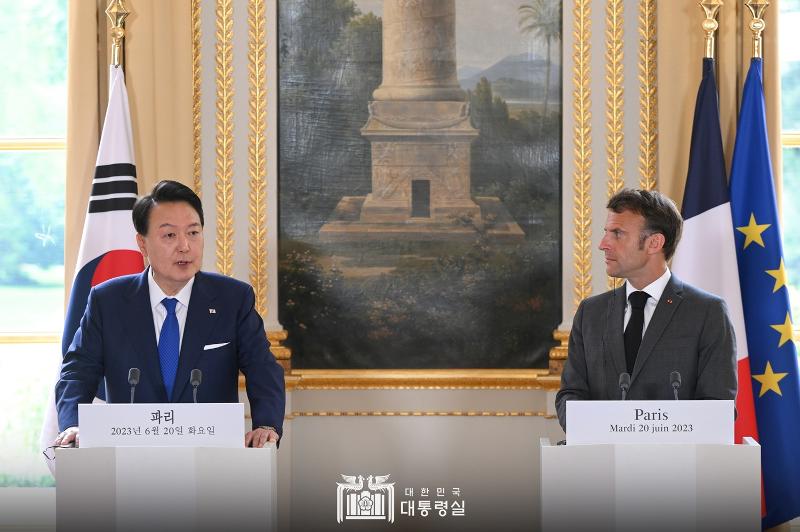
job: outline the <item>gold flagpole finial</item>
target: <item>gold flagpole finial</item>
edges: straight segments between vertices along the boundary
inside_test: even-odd
[[[112,66],[120,66],[122,59],[122,51],[125,34],[125,20],[130,13],[126,8],[124,4],[124,0],[111,0],[106,9],[106,13],[111,22],[112,28],[111,32],[112,42]]]
[[[705,39],[705,58],[714,58],[715,39],[714,35],[719,26],[716,18],[719,10],[723,4],[723,0],[704,0],[699,3],[700,7],[704,10],[706,17],[702,24],[702,28],[706,34]]]
[[[763,13],[769,4],[769,0],[746,0],[745,5],[750,11],[753,18],[748,25],[753,35],[753,58],[761,58],[763,49],[762,34],[766,26],[763,17]]]

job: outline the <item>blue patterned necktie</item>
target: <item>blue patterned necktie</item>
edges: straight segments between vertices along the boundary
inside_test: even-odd
[[[167,315],[161,329],[158,346],[160,364],[162,376],[167,393],[168,400],[172,401],[172,395],[178,363],[179,353],[179,326],[176,314],[176,307],[178,300],[174,298],[164,298],[161,303],[167,311]]]

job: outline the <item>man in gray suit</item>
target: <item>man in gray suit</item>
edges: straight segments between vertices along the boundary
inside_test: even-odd
[[[679,392],[680,399],[735,399],[737,389],[736,354],[733,327],[723,300],[684,283],[670,273],[667,262],[673,255],[681,235],[682,219],[673,202],[658,192],[625,189],[613,196],[607,204],[608,215],[599,249],[605,253],[606,271],[609,276],[626,279],[624,286],[584,299],[574,317],[560,389],[555,400],[560,425],[566,430],[566,403],[572,400],[616,400],[621,398],[620,377],[624,372],[631,376],[627,398],[633,400],[666,400],[674,398],[670,377],[672,371],[680,372],[682,383]]]

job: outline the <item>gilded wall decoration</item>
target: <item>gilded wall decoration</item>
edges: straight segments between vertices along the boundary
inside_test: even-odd
[[[266,240],[266,195],[267,191],[266,144],[266,112],[267,108],[266,89],[267,78],[266,45],[266,17],[265,0],[251,0],[248,5],[248,55],[249,101],[248,131],[249,201],[249,238],[250,282],[254,289],[256,310],[263,316],[266,312],[266,298],[268,270]]]
[[[639,12],[638,21],[639,29],[638,78],[640,86],[640,109],[639,134],[640,138],[639,159],[639,187],[648,190],[654,190],[657,185],[657,170],[658,128],[657,119],[658,111],[656,59],[656,0],[639,0]]]
[[[233,104],[233,57],[232,53],[233,27],[233,0],[218,0],[216,12],[216,87],[217,91],[216,114],[216,212],[217,216],[216,261],[217,271],[225,275],[231,275],[233,266],[233,209],[234,205],[233,196],[233,125],[234,121]]]
[[[573,173],[573,184],[574,200],[573,204],[574,226],[573,232],[574,284],[574,304],[576,308],[580,302],[591,294],[592,284],[592,227],[592,216],[591,193],[592,178],[591,73],[591,0],[576,0],[573,10],[573,68],[572,77],[573,87],[574,143],[573,154],[575,169]]]

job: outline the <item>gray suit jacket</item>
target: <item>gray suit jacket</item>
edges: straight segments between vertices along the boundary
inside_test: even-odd
[[[669,380],[671,371],[679,371],[683,380],[678,396],[682,399],[735,399],[737,388],[737,361],[733,327],[722,299],[683,283],[673,274],[668,282],[645,332],[635,364],[627,397],[631,400],[667,400],[675,398]],[[574,318],[569,341],[568,356],[562,375],[561,386],[555,401],[560,424],[566,431],[566,402],[572,400],[620,400],[619,375],[626,371],[623,331],[626,291],[623,287],[583,300]]]

